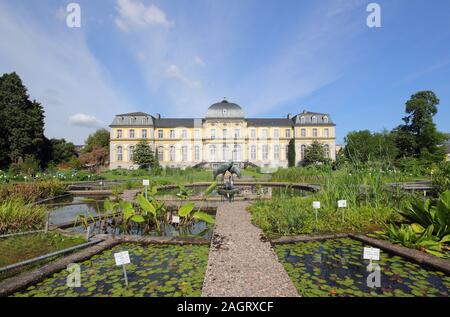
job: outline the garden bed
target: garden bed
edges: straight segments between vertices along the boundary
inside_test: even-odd
[[[290,277],[302,296],[355,296],[359,297],[372,296],[393,296],[397,297],[410,296],[449,296],[450,277],[443,272],[434,270],[406,260],[402,257],[385,252],[381,252],[380,261],[375,261],[381,267],[381,287],[371,288],[366,284],[369,273],[366,268],[369,262],[362,259],[363,247],[368,245],[362,242],[348,238],[340,238],[321,241],[309,241],[284,244],[275,244],[274,248]]]
[[[80,263],[81,267],[81,288],[71,288],[66,285],[68,271],[61,271],[40,282],[12,295],[19,296],[45,297],[47,296],[58,297],[79,296],[83,297],[98,296],[102,297],[133,296],[149,296],[153,297],[180,296],[200,296],[208,258],[209,246],[205,245],[154,245],[127,244],[117,245]],[[129,251],[131,262],[127,267],[129,286],[125,288],[122,268],[116,266],[114,260],[114,252]]]

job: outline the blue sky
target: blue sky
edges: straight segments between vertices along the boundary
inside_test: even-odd
[[[381,6],[382,28],[368,28],[366,6],[373,1],[355,0],[115,0],[80,0],[82,28],[67,28],[65,8],[70,1],[48,0],[0,0],[0,73],[16,71],[22,78],[31,96],[42,103],[46,112],[46,134],[50,137],[64,138],[79,144],[96,128],[108,125],[116,113],[142,111],[153,114],[160,113],[165,117],[202,117],[209,105],[225,97],[243,107],[248,117],[283,117],[288,113],[300,113],[303,109],[329,113],[337,124],[337,138],[340,143],[349,131],[367,129],[374,131],[391,129],[401,123],[406,100],[417,90],[434,90],[441,102],[435,120],[440,130],[450,133],[450,0],[399,0],[375,1]]]

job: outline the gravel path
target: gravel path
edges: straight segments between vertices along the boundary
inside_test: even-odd
[[[251,224],[250,214],[245,210],[249,203],[243,202],[233,202],[219,205],[216,216],[216,225],[209,255],[208,265],[203,287],[202,296],[209,297],[298,297],[296,289],[272,248],[269,242],[265,240],[262,230]]]

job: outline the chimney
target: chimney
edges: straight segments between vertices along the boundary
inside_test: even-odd
[[[156,114],[156,119],[161,119],[161,114],[157,113]]]
[[[292,119],[292,114],[290,113],[287,114],[287,119]]]

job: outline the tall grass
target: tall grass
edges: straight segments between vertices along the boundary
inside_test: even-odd
[[[32,206],[24,201],[25,200],[14,198],[16,199],[9,199],[0,203],[0,234],[4,234],[18,232],[42,229],[46,218],[46,210],[41,206]]]
[[[38,200],[57,196],[62,194],[66,192],[66,186],[63,182],[56,180],[47,180],[45,181],[41,181],[26,183],[12,183],[4,184],[0,185],[0,201],[14,198],[18,198],[23,200],[26,202],[34,202]]]

